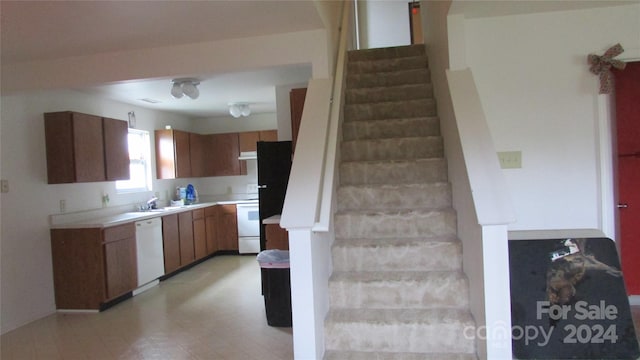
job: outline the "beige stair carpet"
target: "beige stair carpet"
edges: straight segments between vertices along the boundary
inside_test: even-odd
[[[403,359],[475,359],[475,341],[463,335],[474,331],[475,324],[469,310],[469,285],[462,269],[462,247],[456,235],[456,215],[451,205],[451,193],[436,109],[424,45],[355,51],[348,54],[348,61],[338,199],[338,211],[335,215],[335,242],[332,249],[333,273],[329,281],[330,310],[325,323],[325,359]]]

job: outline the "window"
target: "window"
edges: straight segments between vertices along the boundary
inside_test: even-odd
[[[135,129],[129,129],[128,138],[128,142],[130,162],[130,179],[126,180],[116,181],[116,188],[118,192],[139,192],[152,191],[150,157],[150,147],[149,132]]]

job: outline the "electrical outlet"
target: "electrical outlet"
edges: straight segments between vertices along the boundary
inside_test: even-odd
[[[0,192],[3,193],[8,193],[9,191],[9,185],[8,180],[4,179],[3,179],[1,180],[0,181]]]
[[[501,168],[505,169],[509,169],[522,168],[522,156],[521,151],[510,151],[506,152],[498,152],[498,157],[500,162]]]
[[[62,213],[66,212],[66,201],[64,200],[60,200],[59,204],[60,208],[60,212]]]
[[[246,192],[249,194],[259,193],[258,192],[258,184],[247,184],[247,188]]]

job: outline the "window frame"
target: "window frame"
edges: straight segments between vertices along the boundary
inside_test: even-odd
[[[145,186],[143,187],[120,187],[125,183],[129,183],[133,181],[131,178],[129,180],[117,180],[115,186],[117,194],[125,194],[146,192],[153,191],[151,161],[151,146],[150,131],[132,128],[128,128],[128,144],[130,145],[132,135],[135,135],[142,139],[143,144],[139,144],[139,148],[142,149],[138,157],[132,157],[131,146],[129,146],[129,156],[130,164],[129,162],[130,169],[133,164],[139,164],[144,166],[145,180],[144,178]],[[130,170],[130,176],[135,175]],[[142,178],[138,181],[141,182]]]

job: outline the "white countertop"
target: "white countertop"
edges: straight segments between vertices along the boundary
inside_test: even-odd
[[[90,217],[75,221],[54,223],[49,227],[52,229],[67,229],[90,228],[102,228],[114,226],[136,221],[159,217],[197,209],[204,208],[220,204],[249,204],[253,203],[258,204],[258,200],[227,200],[229,201],[206,202],[189,205],[179,206],[173,207],[169,206],[164,208],[147,211],[127,212],[103,216]]]
[[[280,224],[281,216],[282,215],[278,214],[265,219],[263,219],[262,223],[265,224]]]

